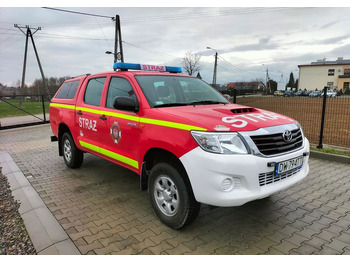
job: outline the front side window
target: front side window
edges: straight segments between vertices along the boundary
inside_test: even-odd
[[[123,78],[116,77],[112,77],[110,82],[109,85],[106,103],[106,107],[109,108],[114,108],[113,105],[114,101],[116,97],[125,96],[130,97],[136,100],[137,99],[134,90],[128,80],[127,80]]]
[[[160,75],[136,75],[135,77],[147,99],[150,107],[187,106],[186,105],[215,104],[227,104],[229,103],[220,93],[200,79],[191,77]]]
[[[329,69],[328,72],[328,76],[334,76],[335,70],[336,69]]]
[[[84,102],[87,104],[98,106],[100,106],[101,97],[103,88],[106,78],[107,77],[101,77],[97,78],[94,78],[90,79],[87,85],[85,92],[84,98]]]

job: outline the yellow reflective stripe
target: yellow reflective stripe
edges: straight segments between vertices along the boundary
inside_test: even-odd
[[[100,113],[106,115],[118,118],[134,121],[138,122],[140,121],[140,117],[132,116],[124,114],[117,113],[108,111],[100,111]]]
[[[101,148],[100,149],[100,153],[109,157],[116,160],[131,166],[137,169],[139,168],[138,163],[138,162],[134,160],[118,154],[108,150]]]
[[[185,130],[189,130],[187,131],[193,130],[206,131],[206,129],[200,127],[183,124],[179,123],[166,121],[153,119],[143,118],[141,118],[140,121],[141,123],[145,123],[162,126],[168,127]]]
[[[132,116],[124,114],[116,113],[108,111],[100,111],[100,114],[102,114],[118,118],[125,119],[138,122],[145,123],[162,126],[186,130],[195,130],[206,131],[206,129],[194,126],[179,123],[161,120],[152,119],[136,117],[137,116]]]
[[[92,113],[97,114],[101,114],[101,111],[99,110],[89,108],[81,107],[76,107],[76,110],[80,110],[80,111]]]
[[[99,153],[100,151],[100,147],[94,145],[83,141],[79,140],[80,145],[83,147],[87,148],[91,150]]]
[[[79,140],[79,142],[81,146],[104,155],[121,162],[131,166],[137,169],[139,168],[138,162],[137,161],[124,156],[118,154],[100,147],[94,145],[83,141]]]
[[[107,111],[102,111],[94,109],[83,107],[77,107],[59,104],[51,104],[57,107],[61,107],[66,108],[80,110],[80,111],[92,113],[97,114],[110,116],[114,117],[128,120],[147,124],[151,124],[155,125],[162,126],[179,129],[190,131],[190,130],[207,131],[207,129],[195,126],[180,123],[161,120],[145,118],[142,118],[125,114],[123,114]]]
[[[50,103],[50,108],[51,106],[54,107],[64,108],[71,109],[75,109],[75,106],[62,104],[52,103]]]

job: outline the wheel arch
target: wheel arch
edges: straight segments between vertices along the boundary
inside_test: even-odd
[[[65,123],[61,123],[59,126],[58,131],[58,142],[59,156],[63,156],[62,145],[61,147],[62,138],[63,134],[67,132],[72,135],[72,134],[69,128]]]
[[[155,165],[159,163],[164,162],[169,164],[178,170],[184,180],[193,194],[192,187],[185,168],[181,161],[176,155],[171,152],[164,149],[158,148],[153,148],[148,150],[145,155],[143,159],[141,174],[140,179],[140,188],[143,192],[148,189],[148,180],[149,174],[151,170]]]

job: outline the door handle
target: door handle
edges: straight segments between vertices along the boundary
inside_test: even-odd
[[[78,111],[77,113],[78,115],[82,115],[84,114],[80,111]]]
[[[99,117],[101,120],[107,120],[107,117],[104,115],[103,115]]]

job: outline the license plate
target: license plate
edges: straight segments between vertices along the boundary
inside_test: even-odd
[[[289,171],[299,169],[302,167],[303,163],[303,156],[301,156],[296,158],[281,162],[276,164],[275,172],[275,176],[279,176],[279,175]]]

